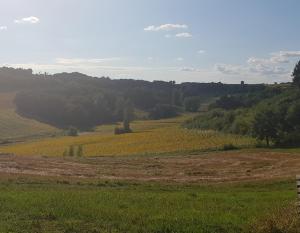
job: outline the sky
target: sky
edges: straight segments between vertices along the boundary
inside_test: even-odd
[[[35,73],[80,72],[97,77],[108,76],[115,79],[126,78],[149,80],[174,80],[178,83],[185,82],[211,82],[238,83],[242,80],[248,83],[269,83],[290,81],[293,68],[300,57],[300,21],[299,14],[300,0],[109,0],[0,0],[0,66],[32,68]]]

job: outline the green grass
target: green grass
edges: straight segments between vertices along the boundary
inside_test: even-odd
[[[7,141],[21,140],[28,137],[38,137],[50,135],[55,134],[59,132],[59,130],[53,127],[46,124],[41,123],[35,120],[29,119],[18,115],[15,111],[15,107],[13,102],[14,100],[15,93],[9,93],[0,93],[0,142]]]
[[[294,183],[287,182],[246,184],[205,186],[184,186],[153,184],[139,184],[102,182],[97,184],[60,182],[61,183],[47,182],[29,182],[25,181],[19,182],[13,181],[5,182],[0,183],[0,232],[115,232],[143,232],[147,233],[184,232],[242,232],[245,227],[256,219],[272,211],[272,209],[290,202],[295,199]]]

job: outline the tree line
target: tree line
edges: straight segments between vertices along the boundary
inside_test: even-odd
[[[33,74],[32,69],[16,69],[4,67],[0,69],[0,91],[12,91],[17,93],[15,102],[18,114],[28,117],[62,128],[68,128],[72,126],[81,129],[91,129],[95,126],[101,124],[112,123],[123,120],[126,107],[130,104],[134,113],[137,110],[144,112],[150,119],[156,119],[172,117],[177,115],[184,111],[198,111],[200,105],[205,99],[223,95],[231,95],[239,93],[256,92],[263,90],[265,85],[247,85],[215,83],[187,83],[177,84],[173,81],[168,82],[160,81],[147,82],[149,81],[127,79],[116,80],[105,77],[98,78],[89,76],[79,73],[61,73],[52,75],[48,74]]]
[[[213,129],[236,134],[250,135],[256,137],[259,141],[264,141],[268,146],[272,145],[279,146],[300,146],[300,60],[296,65],[293,72],[293,82],[290,84],[276,84],[267,86],[264,90],[256,93],[245,93],[233,95],[226,95],[221,97],[214,103],[210,106],[210,110],[206,113],[196,117],[193,119],[185,122],[184,126],[188,128]]]

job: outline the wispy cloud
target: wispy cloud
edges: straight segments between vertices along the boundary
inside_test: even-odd
[[[28,16],[30,17],[26,17],[19,19],[14,20],[15,23],[18,24],[35,24],[39,23],[40,19],[38,17],[32,16]]]
[[[181,57],[177,57],[176,60],[176,61],[180,61],[180,62],[184,60],[185,59]]]
[[[289,63],[291,58],[295,58],[300,57],[300,51],[278,51],[280,52],[271,53],[271,56],[268,58],[262,58],[252,57],[248,59],[247,63],[251,65],[272,65],[285,63]]]
[[[231,75],[237,75],[242,74],[243,71],[245,71],[244,67],[238,65],[224,64],[215,64],[214,69],[215,67],[215,70],[220,72],[224,74]]]
[[[113,57],[111,58],[56,58],[56,64],[63,65],[93,65],[102,64],[108,62],[118,61],[122,59],[118,57]]]
[[[202,72],[203,70],[197,68],[191,67],[182,67],[178,70],[184,72]]]
[[[0,26],[0,31],[3,31],[8,29],[8,27],[6,26]]]
[[[191,38],[192,36],[192,34],[185,32],[183,33],[179,33],[175,35],[175,37],[182,38]]]
[[[216,64],[214,69],[224,74],[233,75],[256,75],[269,76],[284,75],[288,76],[291,71],[291,65],[289,65],[294,58],[300,58],[300,51],[278,51],[280,52],[271,53],[269,57],[267,58],[250,57],[245,64],[240,65],[224,64]]]
[[[197,53],[199,54],[203,54],[207,52],[204,50],[198,50]]]
[[[166,38],[175,38],[173,37],[178,38],[191,38],[192,36],[192,34],[184,32],[185,33],[178,33],[174,35],[170,34],[166,34],[165,37]]]
[[[185,24],[164,24],[157,26],[151,25],[144,28],[144,31],[169,31],[181,29],[188,29],[188,26]]]

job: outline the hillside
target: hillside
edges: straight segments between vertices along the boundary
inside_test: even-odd
[[[53,127],[43,123],[41,123],[35,120],[26,118],[21,116],[16,113],[15,108],[14,101],[15,93],[11,92],[2,92],[0,95],[0,141],[5,142],[10,141],[19,140],[23,138],[33,137],[37,137],[55,134],[60,131]]]
[[[300,138],[299,132],[300,126],[300,93],[298,85],[288,84],[282,85],[274,85],[270,86],[260,93],[252,94],[252,93],[240,95],[227,95],[220,98],[213,104],[210,105],[208,112],[202,113],[192,119],[187,120],[184,124],[187,129],[215,130],[228,133],[253,136],[267,145],[284,146],[299,146]]]
[[[70,127],[75,127],[83,131],[90,130],[99,125],[114,123],[123,120],[123,115],[126,108],[130,108],[142,112],[150,119],[172,118],[179,115],[183,112],[196,112],[199,108],[204,107],[207,102],[216,97],[228,94],[245,93],[251,92],[255,93],[264,90],[266,86],[259,84],[255,85],[237,84],[209,83],[185,83],[177,84],[173,81],[167,82],[162,81],[124,80],[115,80],[105,77],[98,78],[89,76],[79,73],[64,73],[49,75],[33,74],[31,70],[27,70],[8,68],[0,68],[0,90],[5,91],[14,91],[16,94],[15,102],[17,111],[20,115],[46,123],[59,128],[66,129]]]

